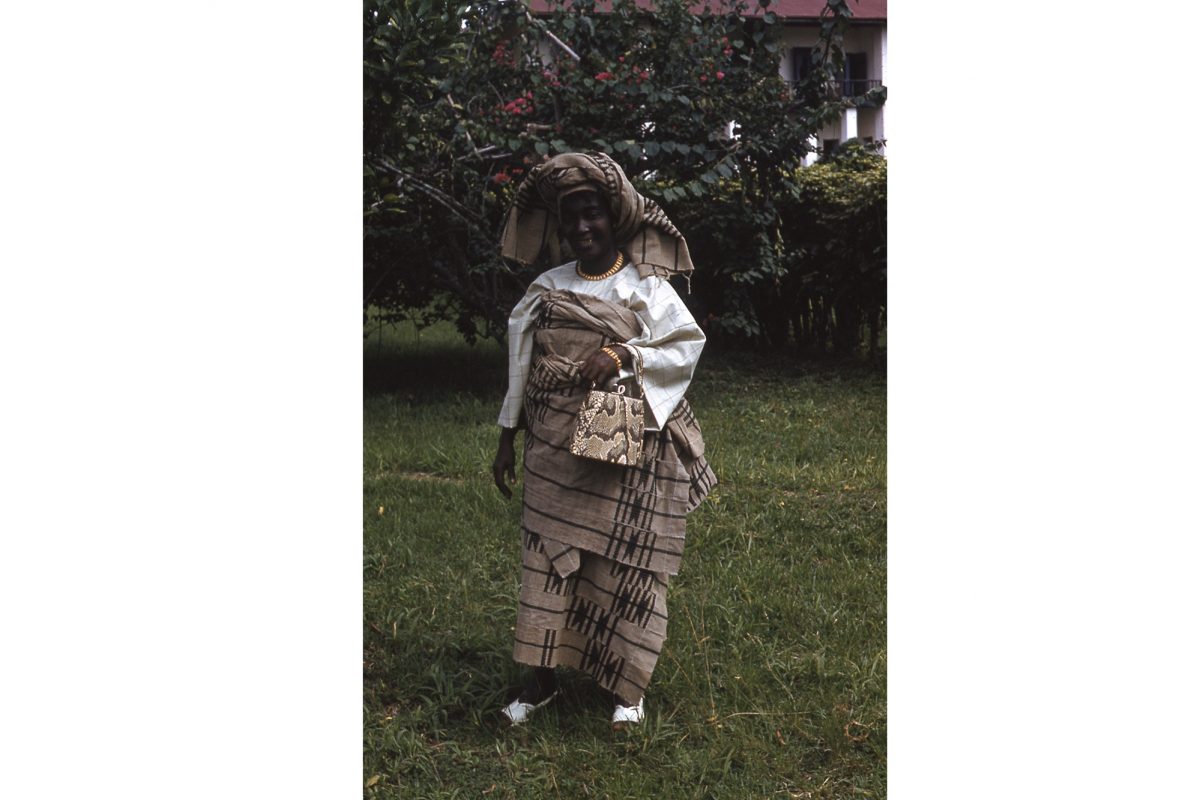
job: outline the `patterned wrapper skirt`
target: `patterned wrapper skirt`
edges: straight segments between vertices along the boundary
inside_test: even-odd
[[[525,533],[523,546],[522,575],[514,659],[520,663],[543,667],[568,666],[590,674],[601,686],[632,703],[643,696],[665,641],[667,624],[666,594],[668,575],[639,569],[592,553],[581,552],[580,567],[565,579],[554,570],[536,534]]]
[[[513,659],[534,666],[570,666],[592,675],[602,687],[633,703],[644,694],[665,640],[667,619],[666,592],[669,575],[679,572],[685,537],[684,520],[717,481],[703,455],[701,431],[684,399],[661,431],[647,432],[641,464],[621,466],[580,458],[568,451],[576,417],[588,389],[538,365],[539,352],[575,360],[614,340],[599,332],[573,327],[556,327],[550,318],[536,332],[535,364],[526,387],[522,580]]]

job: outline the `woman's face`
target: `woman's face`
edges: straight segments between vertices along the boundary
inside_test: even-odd
[[[615,257],[615,243],[613,238],[612,221],[606,205],[597,192],[581,191],[569,195],[563,199],[560,208],[560,232],[576,255],[582,262],[594,262]]]

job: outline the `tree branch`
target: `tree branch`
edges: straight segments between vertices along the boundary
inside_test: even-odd
[[[378,167],[407,180],[414,186],[438,203],[456,215],[482,235],[490,238],[491,234],[487,229],[486,222],[471,210],[444,192],[422,181],[410,173],[381,160],[374,162]]]
[[[561,48],[571,57],[577,62],[581,60],[580,56],[560,39],[550,31],[545,23],[534,18],[526,7],[525,14],[528,21],[531,25],[549,38],[550,40]]]

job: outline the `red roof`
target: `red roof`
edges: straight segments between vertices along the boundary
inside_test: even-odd
[[[786,19],[814,19],[819,17],[826,5],[825,0],[773,0],[767,9]],[[887,17],[887,0],[849,0],[849,5],[855,19],[862,20],[885,21]],[[756,16],[760,8],[756,3],[750,2]]]
[[[772,0],[767,9],[788,20],[809,20],[819,18],[826,5],[825,0]],[[867,21],[887,21],[887,0],[848,0],[855,19]],[[528,0],[528,4],[534,13],[544,13],[552,10],[552,3],[547,0]],[[764,12],[755,0],[748,2],[750,15],[756,16]],[[653,0],[634,0],[639,8],[653,9]],[[597,10],[604,12],[611,7],[609,2],[601,0],[597,4]],[[696,11],[702,10],[705,4],[702,0],[693,6]]]

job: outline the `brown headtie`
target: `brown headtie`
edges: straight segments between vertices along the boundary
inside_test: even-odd
[[[535,264],[547,248],[554,263],[562,263],[571,252],[560,243],[558,209],[561,196],[585,184],[592,184],[606,196],[613,216],[614,237],[618,246],[627,253],[643,278],[653,274],[666,278],[676,275],[689,276],[694,269],[685,240],[656,202],[639,194],[618,164],[604,153],[570,153],[556,156],[532,169],[519,187],[508,216],[501,243],[501,255],[526,264]]]

